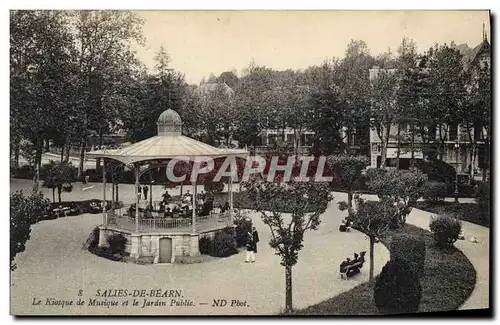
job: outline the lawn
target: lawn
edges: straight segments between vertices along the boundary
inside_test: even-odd
[[[458,219],[480,225],[489,228],[490,224],[489,220],[481,216],[478,204],[474,203],[466,203],[444,202],[434,203],[428,202],[422,201],[424,202],[417,202],[415,205],[416,208],[432,213],[440,215],[447,215],[452,216]]]
[[[407,224],[401,231],[414,236],[424,236],[426,245],[426,261],[424,274],[421,279],[422,291],[422,298],[418,312],[431,312],[456,310],[471,294],[475,286],[476,272],[472,265],[463,253],[454,247],[447,250],[440,250],[434,246],[432,235],[429,231]],[[375,306],[373,296],[373,284],[365,283],[351,290],[317,304],[295,312],[296,315],[378,315],[379,313]],[[389,246],[393,232],[389,232],[387,237],[381,241],[384,245]],[[368,272],[369,265],[367,263],[363,272]]]

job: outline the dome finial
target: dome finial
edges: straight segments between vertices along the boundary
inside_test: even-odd
[[[177,136],[182,134],[182,121],[179,114],[175,111],[171,109],[168,109],[161,113],[157,121],[158,132],[158,136]]]

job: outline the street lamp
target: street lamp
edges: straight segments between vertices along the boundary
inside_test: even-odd
[[[459,151],[459,146],[458,137],[455,141],[454,148],[455,148],[456,156],[456,168],[455,187],[454,195],[455,199],[455,202],[458,203],[458,197],[459,193],[458,188],[458,177]]]

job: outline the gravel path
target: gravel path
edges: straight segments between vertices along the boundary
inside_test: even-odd
[[[279,258],[268,246],[270,234],[258,215],[252,215],[261,239],[256,263],[244,264],[244,253],[196,264],[139,265],[132,263],[113,262],[96,256],[82,249],[82,245],[93,228],[101,222],[103,216],[86,214],[78,216],[40,222],[32,227],[32,234],[25,251],[16,257],[17,269],[11,273],[11,314],[18,315],[165,315],[268,315],[279,313],[284,305],[284,271]],[[336,201],[345,200],[343,193],[338,193],[323,216],[319,230],[306,234],[303,248],[299,255],[299,261],[293,270],[293,297],[295,307],[302,308],[317,303],[348,290],[368,280],[368,263],[361,274],[348,281],[341,280],[338,274],[338,264],[344,259],[359,251],[368,250],[368,242],[360,232],[340,233],[337,228],[345,214],[338,211]],[[102,291],[108,289],[147,290],[180,290],[182,297],[175,298],[177,302],[192,301],[195,306],[171,306],[172,298],[157,298],[168,304],[164,307],[150,306],[143,308],[144,298],[135,297],[140,305],[132,306],[133,298],[109,298],[96,297],[98,289]],[[98,185],[86,192],[76,188],[74,192],[67,194],[67,199],[99,198],[103,188]],[[377,275],[389,257],[387,249],[380,243],[375,250],[375,272]],[[48,298],[78,302],[78,290],[83,290],[83,306],[46,305]],[[118,301],[119,306],[88,306],[91,299]],[[20,187],[30,188],[30,181],[12,180],[11,192]],[[229,302],[227,307],[212,307],[213,299],[225,299]],[[247,303],[245,307],[230,307],[232,299]],[[124,186],[121,195],[133,198],[133,193]],[[51,190],[43,189],[47,196],[51,198]],[[130,306],[121,305],[128,299]],[[154,303],[156,298],[146,298]]]
[[[489,264],[490,260],[489,239],[489,229],[466,221],[462,221],[462,228],[465,236],[465,240],[460,240],[455,243],[455,246],[462,251],[472,264],[476,272],[476,283],[473,291],[471,295],[459,309],[474,309],[489,308]],[[407,219],[407,222],[424,229],[429,230],[430,217],[434,214],[414,208]],[[479,243],[474,243],[470,241],[470,237],[476,237]]]

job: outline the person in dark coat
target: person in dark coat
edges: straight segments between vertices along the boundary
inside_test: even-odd
[[[257,252],[257,244],[259,241],[259,236],[257,231],[255,227],[252,227],[252,231],[247,233],[247,242],[246,246],[247,250],[245,263],[246,262],[247,263],[251,262],[254,263],[255,261],[255,255]]]
[[[148,198],[148,190],[149,190],[147,185],[144,185],[143,188],[144,199],[147,200]]]

